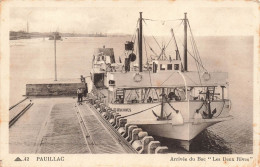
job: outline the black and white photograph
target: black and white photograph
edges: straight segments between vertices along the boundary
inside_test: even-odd
[[[197,3],[186,1],[82,1],[76,2],[54,1],[32,1],[17,3],[13,2],[3,2],[1,13],[1,54],[1,87],[1,126],[2,166],[29,164],[37,166],[44,162],[48,166],[54,165],[49,161],[75,166],[88,166],[88,162],[82,157],[99,156],[90,166],[111,166],[112,161],[121,166],[165,165],[170,166],[188,166],[206,163],[213,166],[221,166],[227,164],[231,166],[259,166],[259,138],[259,107],[259,80],[257,87],[258,66],[258,41],[259,24],[258,3],[253,1],[224,2],[204,1]],[[142,159],[143,154],[149,156],[145,163]],[[125,162],[119,162],[121,155]],[[104,158],[109,161],[100,162]]]

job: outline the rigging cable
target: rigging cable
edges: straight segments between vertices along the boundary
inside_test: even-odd
[[[195,61],[195,62],[197,69],[198,74],[200,83],[200,85],[202,85],[201,81],[200,72],[200,68],[199,64]],[[196,47],[192,44],[191,43],[193,50],[194,55],[195,53],[195,52],[194,49],[195,51],[194,47]]]
[[[149,76],[150,81],[149,79],[150,82],[151,87],[152,85],[151,77],[150,70],[149,66],[150,68],[150,66],[148,62],[147,50],[146,46],[145,37],[143,36],[144,41],[145,45],[145,50],[147,61],[148,68]],[[152,58],[151,59],[152,61]]]
[[[202,61],[200,57],[199,52],[197,48],[196,42],[194,38],[193,34],[191,30],[191,26],[190,25],[189,20],[187,20],[190,31],[193,41],[194,45],[196,50],[194,51],[196,51],[198,55],[199,61],[204,70],[208,71],[204,68]]]
[[[152,48],[149,44],[149,43],[145,41],[145,42],[148,46],[151,51],[155,54],[155,56],[159,57],[157,54]],[[151,59],[153,58],[151,57],[150,55]]]
[[[182,19],[167,20],[159,20],[153,19],[143,18],[143,20],[151,21],[155,21],[166,22],[175,21],[184,20]]]
[[[171,42],[173,38],[173,36],[169,41],[165,47],[165,49],[168,47]]]
[[[175,46],[177,50],[176,56],[177,55],[181,62],[181,68],[183,71],[183,66],[180,55],[179,56],[179,51],[177,43],[173,29],[173,27],[171,30],[173,38],[174,38],[175,44],[177,46]]]
[[[134,31],[133,36],[132,35],[131,41],[133,41],[133,37],[137,36],[136,35],[136,30],[138,27],[139,23],[139,19],[138,18],[136,25],[136,27]]]
[[[143,37],[142,37],[144,41],[145,47],[145,52],[146,54],[145,53],[147,61],[148,64],[148,60],[147,51],[145,39],[144,32],[143,30]],[[151,59],[151,56],[150,57]]]
[[[162,84],[159,85],[161,86],[175,73],[172,72],[171,76],[170,74],[168,78],[165,79],[167,80],[164,80]]]
[[[145,45],[145,51],[147,55],[147,52],[146,45],[150,46],[149,45],[147,42],[146,44],[146,40],[145,37],[143,37]],[[150,54],[150,58],[152,61],[152,56]],[[148,59],[148,58],[147,57],[147,59]]]
[[[167,56],[165,55],[165,51],[166,49],[169,45],[173,38],[173,37],[170,39],[166,46],[160,47],[159,43],[158,42],[154,36],[152,35],[153,38],[161,50],[160,56],[157,58],[160,59],[160,58],[165,56],[167,60]],[[143,19],[146,26],[148,27],[147,22],[146,24],[145,20],[155,21],[155,20],[149,19]],[[174,21],[182,20],[180,24],[177,26],[180,27],[181,23],[182,25],[183,19],[177,19]],[[151,51],[154,52],[150,46],[149,46]],[[158,21],[163,21],[161,20],[157,20]],[[170,21],[169,19],[168,21]],[[164,21],[165,23],[165,20]]]
[[[155,37],[152,35],[151,35],[157,44],[160,49],[162,49]],[[143,21],[147,27],[148,27],[147,23],[143,20]]]
[[[199,63],[197,64],[200,64],[202,68],[206,71],[208,71],[203,67],[205,66],[202,66],[200,62],[192,55],[188,49],[187,48],[187,53],[197,62]],[[182,42],[182,44],[184,48],[184,44]]]
[[[195,84],[198,84],[196,82],[192,80],[189,76],[184,74],[185,76],[186,77]]]
[[[202,64],[202,62],[201,62],[194,57],[187,48],[187,53],[197,62],[198,62],[199,65],[206,71],[207,71]],[[184,45],[181,39],[177,36],[178,39],[184,48]]]
[[[199,58],[198,53],[196,50],[197,50],[193,39],[192,36],[190,38],[193,51],[193,53],[196,58],[197,61],[198,59],[198,62],[196,62],[197,67],[198,71],[202,71],[201,68],[201,67],[198,63],[199,61],[201,65],[202,63]]]
[[[193,35],[189,21],[190,20],[187,20],[189,27],[189,28],[191,35],[191,39],[190,37],[192,47],[193,49],[194,55],[195,55],[197,60],[200,62],[201,66],[200,66],[198,62],[196,62],[196,65],[198,70],[198,74],[200,82],[200,83],[202,86],[200,72],[202,71],[201,68],[201,67],[204,68],[205,69],[201,60],[197,46]]]

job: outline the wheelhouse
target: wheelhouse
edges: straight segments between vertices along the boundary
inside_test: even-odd
[[[166,60],[154,60],[151,65],[152,67],[152,72],[155,73],[174,71],[178,71],[181,70],[181,61],[179,60],[174,60],[170,61]]]

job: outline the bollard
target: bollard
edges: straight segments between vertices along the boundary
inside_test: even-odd
[[[105,110],[105,104],[103,103],[101,103],[100,107],[102,112],[106,111]]]
[[[119,114],[115,112],[113,113],[112,114],[112,115],[109,121],[112,125],[115,123],[115,116]]]
[[[120,118],[118,122],[119,122],[118,125],[117,131],[120,127],[121,128],[125,129],[125,126],[127,122],[127,119],[123,118]]]
[[[118,115],[120,114],[116,112],[114,113],[113,114],[111,119],[113,119],[113,124],[112,125],[114,126],[116,120],[115,120],[117,115]]]
[[[142,143],[142,139],[146,136],[148,136],[148,133],[144,131],[140,131],[137,135],[138,136],[134,136],[134,131],[132,135],[133,135],[132,140],[133,142],[132,141],[132,146],[139,152],[143,147]],[[136,130],[135,128],[134,130]],[[136,139],[138,140],[135,140]]]
[[[102,105],[100,105],[99,108],[100,108],[99,112],[102,113]]]
[[[160,147],[160,142],[158,141],[151,141],[148,145],[148,154],[155,154],[155,150],[159,145]]]
[[[121,135],[124,137],[125,138],[126,138],[128,134],[128,129],[130,125],[131,127],[131,124],[126,124],[124,130],[125,128],[125,133]]]
[[[109,108],[107,111],[108,116],[109,116],[112,110]]]
[[[99,112],[100,112],[100,108],[95,109]]]
[[[107,112],[108,120],[110,119],[110,114],[112,110],[110,108]]]
[[[140,140],[136,140],[132,143],[132,147],[137,151],[140,151],[142,148],[142,144]]]
[[[105,119],[106,115],[106,112],[102,112],[101,116],[102,115]]]
[[[118,129],[119,127],[119,120],[122,119],[121,116],[119,117],[117,117],[115,121],[115,128]]]
[[[111,124],[115,123],[114,122],[114,119],[110,119],[109,122]]]
[[[118,134],[121,134],[122,137],[123,135],[125,132],[125,131],[124,127],[120,127],[117,131],[120,133]]]
[[[106,113],[107,113],[107,115],[106,119],[109,120],[110,120],[110,114],[112,110],[110,109],[108,109]]]
[[[102,113],[104,110],[105,104],[104,103],[100,103],[100,108]]]
[[[133,125],[129,126],[127,133],[128,133],[128,134],[125,139],[128,141],[131,141],[132,135],[133,128],[134,129],[138,127],[136,125]]]
[[[103,103],[100,103],[100,110],[102,113],[103,107]]]
[[[138,133],[138,140],[142,140],[145,136],[148,136],[148,133],[146,131],[142,131]]]
[[[99,107],[100,101],[101,100],[95,100],[95,102],[94,107],[97,108]]]
[[[119,119],[119,123],[117,131],[122,135],[125,133],[125,124],[127,123],[127,119],[121,118]]]
[[[155,150],[155,154],[164,154],[168,153],[168,147],[164,146],[158,146]]]
[[[138,133],[142,131],[142,129],[140,128],[135,128],[137,129],[133,129],[132,133],[132,137],[130,142],[128,143],[132,144],[135,140],[138,140]]]
[[[101,104],[100,100],[96,100],[96,105],[97,107],[95,108],[99,108],[100,106],[100,102]]]
[[[107,112],[109,110],[107,109],[111,109],[109,107],[105,106],[104,108],[104,112]]]
[[[121,116],[122,115],[118,114],[116,115],[115,115],[114,119],[114,123],[112,125],[115,129],[116,127],[116,122],[117,118]]]
[[[109,114],[110,108],[106,108],[105,111],[106,114],[105,119],[108,120],[109,120]]]
[[[148,146],[151,141],[154,141],[154,138],[151,136],[145,136],[141,141],[142,145],[142,149],[137,153],[142,154],[147,154],[148,152]]]
[[[116,115],[119,115],[119,113],[115,112],[112,114],[112,118],[110,119],[114,119]]]
[[[115,113],[117,113],[113,110],[112,109],[109,115],[109,120],[113,118],[113,114]]]

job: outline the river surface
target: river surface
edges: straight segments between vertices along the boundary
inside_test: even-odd
[[[223,71],[229,73],[229,96],[232,101],[232,114],[235,119],[225,122],[219,123],[209,128],[195,138],[191,146],[191,153],[230,153],[245,154],[252,153],[253,147],[253,37],[237,37],[195,37],[200,55],[205,68],[209,71]],[[40,38],[32,39],[14,40],[10,41],[10,107],[22,99],[25,94],[25,84],[38,79],[54,79],[54,41]],[[120,55],[123,60],[124,50],[124,42],[132,39],[126,35],[125,37],[83,37],[63,38],[63,41],[57,41],[57,73],[58,79],[69,78],[79,78],[80,75],[89,76],[94,48],[103,47],[114,48],[115,55],[118,62]],[[147,38],[146,41],[158,54],[158,47],[152,38]],[[149,47],[144,48],[144,62],[152,53]],[[196,70],[193,59],[189,56],[189,70]],[[175,48],[171,42],[166,53],[173,55]],[[176,149],[174,144],[167,144],[172,143],[164,139],[164,141],[171,150]],[[167,43],[169,39],[165,38],[160,38],[162,42]],[[180,51],[182,55],[182,49]]]

